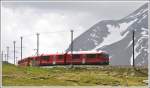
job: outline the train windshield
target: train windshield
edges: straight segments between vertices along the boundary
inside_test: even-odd
[[[102,53],[97,55],[99,56],[97,57],[105,58],[109,58],[109,55],[107,54]]]

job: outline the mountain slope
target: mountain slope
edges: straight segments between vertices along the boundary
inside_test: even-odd
[[[74,40],[74,51],[87,50],[85,51],[96,50],[103,50],[108,52],[110,56],[111,60],[110,61],[111,65],[130,65],[132,62],[132,31],[135,30],[135,64],[138,65],[147,65],[148,59],[148,3],[145,4],[135,11],[127,16],[119,20],[104,20],[99,22],[93,26],[88,30],[75,39]],[[70,47],[66,50],[69,51],[70,51]]]

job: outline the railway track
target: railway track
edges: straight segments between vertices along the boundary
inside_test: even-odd
[[[118,68],[134,68],[131,66],[128,66],[124,65],[126,66],[120,65],[113,66],[109,65],[52,65],[50,66],[39,66],[42,68],[54,68],[58,67],[69,68],[73,68],[71,67],[77,68],[75,67],[79,68],[77,67],[82,68],[99,68],[104,69],[102,68],[107,69]],[[137,69],[140,68],[138,69],[147,68],[147,66],[136,66],[138,67],[133,67],[136,69]]]
[[[53,65],[51,66],[39,66],[42,68],[49,68],[62,67],[66,68],[71,67],[75,67],[88,68],[102,68],[107,67],[109,66],[96,65]]]

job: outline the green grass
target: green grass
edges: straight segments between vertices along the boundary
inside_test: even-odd
[[[3,64],[2,70],[3,76],[2,82],[4,86],[30,86],[34,85],[39,86],[45,85],[43,86],[53,86],[57,85],[62,86],[89,86],[102,85],[119,86],[117,85],[126,86],[124,85],[133,86],[143,86],[148,85],[142,81],[148,79],[148,69],[146,68],[140,68],[140,67],[135,69],[130,67],[120,67],[104,66],[101,68],[83,68],[79,67],[71,68],[65,68],[61,67],[49,68],[31,67],[20,67],[9,64]]]

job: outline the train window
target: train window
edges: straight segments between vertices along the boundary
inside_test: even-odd
[[[89,58],[96,58],[96,54],[86,54],[86,57]]]
[[[104,55],[105,58],[109,58],[109,55],[107,54]]]
[[[79,59],[80,58],[80,54],[74,54],[73,57],[73,59]]]
[[[41,58],[45,60],[49,60],[50,56],[41,56]]]
[[[63,59],[63,55],[59,55],[58,57],[59,59]]]

